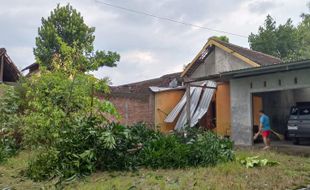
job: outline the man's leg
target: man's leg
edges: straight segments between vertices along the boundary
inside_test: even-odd
[[[268,145],[268,140],[266,136],[263,136],[263,141],[265,145],[266,148]]]
[[[267,140],[267,146],[270,147],[270,139],[268,135]]]

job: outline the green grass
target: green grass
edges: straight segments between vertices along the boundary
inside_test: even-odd
[[[132,189],[199,189],[292,189],[300,187],[310,184],[310,159],[303,157],[285,155],[270,151],[250,150],[236,151],[237,157],[252,156],[257,156],[280,162],[279,166],[257,168],[247,169],[236,162],[225,163],[211,168],[193,168],[173,170],[161,170],[141,169],[136,172],[98,172],[88,177],[73,182],[66,186],[66,189],[94,190],[99,189]],[[31,152],[22,152],[17,157],[9,159],[7,163],[0,165],[0,189],[4,187],[12,187],[16,189],[39,189],[43,187],[50,189],[56,181],[53,181],[36,183],[22,176],[21,171],[25,169],[28,159],[31,159]]]

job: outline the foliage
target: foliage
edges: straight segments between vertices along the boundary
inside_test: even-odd
[[[103,126],[94,118],[82,118],[73,124],[64,126],[57,140],[48,149],[44,149],[34,161],[30,163],[27,173],[33,180],[42,180],[53,177],[58,176],[64,179],[76,176],[88,175],[96,170],[133,170],[141,166],[153,168],[182,168],[192,166],[212,166],[222,162],[233,161],[232,142],[228,140],[219,138],[214,134],[210,132],[197,134],[194,139],[189,140],[177,134],[166,135],[153,131],[142,124],[138,124],[132,127],[126,127],[116,124],[110,124]]]
[[[251,34],[248,38],[250,45],[251,49],[265,53],[273,56],[278,57],[284,60],[289,60],[298,58],[299,54],[299,50],[300,44],[298,38],[298,30],[293,24],[291,19],[288,19],[286,23],[282,25],[276,26],[276,22],[269,14],[265,21],[264,26],[260,26],[258,30],[258,34]]]
[[[276,22],[269,14],[265,21],[264,26],[260,26],[256,35],[252,33],[248,38],[250,45],[251,49],[272,55],[280,58],[286,61],[295,60],[306,59],[310,59],[310,13],[302,13],[301,16],[302,21],[295,26],[293,24],[291,19],[288,19],[286,23],[282,25],[276,26]],[[310,3],[308,3],[308,8],[310,11]]]
[[[222,162],[230,161],[234,159],[234,154],[232,150],[232,142],[224,137],[223,139],[210,132],[204,132],[199,130],[188,132],[189,135],[185,137],[178,134],[176,134],[165,136],[166,135],[159,136],[159,138],[151,141],[144,145],[144,147],[141,152],[142,165],[153,168],[182,168],[192,166],[212,166]]]
[[[226,36],[213,36],[210,38],[214,38],[224,42],[229,43],[229,38]]]
[[[23,86],[26,90],[25,101],[27,102],[24,115],[24,121],[25,125],[24,130],[26,142],[30,145],[41,145],[39,144],[50,145],[58,138],[63,127],[75,122],[76,119],[82,116],[93,116],[103,124],[108,122],[109,117],[116,116],[117,118],[117,113],[114,107],[110,102],[99,99],[94,93],[106,93],[108,88],[105,82],[97,79],[90,75],[80,74],[76,74],[72,80],[69,75],[61,71],[56,71],[52,72],[46,71],[41,71],[41,76],[34,76],[24,83]]]
[[[133,163],[131,163],[131,155],[128,149],[133,148],[135,144],[132,144],[128,128],[115,124],[107,126],[98,126],[98,122],[96,118],[81,118],[73,124],[64,126],[59,134],[59,137],[53,144],[42,151],[37,159],[30,163],[27,173],[33,180],[42,180],[50,177],[59,176],[64,179],[74,176],[79,176],[88,175],[97,169],[106,170],[122,170],[131,169]],[[51,162],[47,161],[49,160],[54,160]]]
[[[0,88],[4,91],[2,96],[1,94],[0,97],[0,128],[1,130],[12,129],[19,127],[20,123],[19,115],[19,111],[21,102],[19,95],[16,90],[12,86],[2,85],[0,83]]]
[[[159,139],[151,141],[146,144],[141,152],[141,155],[142,165],[153,168],[181,168],[186,167],[191,164],[189,163],[188,162],[188,156],[190,152],[190,146],[180,142],[180,140],[177,136],[173,135],[168,135],[164,136],[164,135],[159,138]]]
[[[116,52],[108,51],[109,52],[101,51],[94,51],[94,45],[95,35],[94,37],[95,27],[88,27],[85,23],[83,18],[80,13],[69,4],[65,6],[61,6],[58,4],[56,8],[52,11],[50,16],[46,19],[42,17],[42,25],[38,31],[38,35],[36,38],[36,46],[34,49],[34,53],[36,60],[41,66],[46,66],[50,71],[58,67],[64,67],[68,70],[73,68],[82,72],[96,70],[100,67],[104,66],[108,66],[112,67],[116,66],[115,62],[119,61],[120,57]],[[68,53],[74,55],[74,61],[69,63],[66,59]],[[53,59],[59,59],[58,65],[54,65]]]
[[[206,132],[204,133],[198,134],[195,141],[191,144],[190,145],[191,153],[189,157],[189,158],[191,165],[198,166],[213,166],[217,164],[234,160],[233,145],[232,141],[226,138],[222,138],[211,132]]]
[[[300,24],[298,25],[298,29],[300,44],[300,50],[301,58],[305,59],[309,59],[310,57],[310,14],[308,13],[303,13],[301,16],[302,20]],[[308,7],[310,11],[310,3],[308,3]]]
[[[1,90],[4,91],[2,95],[0,95],[0,162],[4,162],[7,158],[16,154],[20,147],[21,139],[21,135],[19,130],[21,123],[19,111],[20,111],[20,104],[21,104],[19,95],[17,91],[16,91],[14,87],[4,85],[0,85]]]
[[[271,161],[267,159],[259,159],[259,156],[253,156],[251,157],[239,158],[237,159],[241,165],[243,165],[247,168],[261,167],[266,166],[272,166],[280,164],[278,163],[280,162],[272,161]]]

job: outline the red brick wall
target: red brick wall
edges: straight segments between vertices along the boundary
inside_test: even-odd
[[[153,95],[150,95],[149,98],[143,99],[130,98],[122,97],[110,97],[110,101],[114,104],[121,116],[122,117],[120,123],[124,125],[130,125],[134,124],[138,122],[144,122],[151,125],[154,125],[154,99]]]

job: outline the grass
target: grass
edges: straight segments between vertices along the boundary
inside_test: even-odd
[[[90,176],[71,183],[64,188],[67,189],[93,190],[100,189],[126,189],[130,190],[141,189],[228,189],[294,189],[310,184],[310,159],[303,157],[285,155],[270,151],[250,150],[237,150],[237,157],[252,156],[257,156],[280,162],[279,166],[257,168],[247,169],[236,162],[225,163],[211,168],[193,168],[173,170],[158,170],[142,169],[136,172],[98,172]],[[32,181],[22,176],[21,171],[24,170],[27,164],[27,160],[31,159],[31,152],[21,152],[18,156],[1,165],[0,166],[0,188],[9,187],[16,189],[40,189],[44,187],[48,189],[52,188],[55,181],[42,182],[38,183]]]

